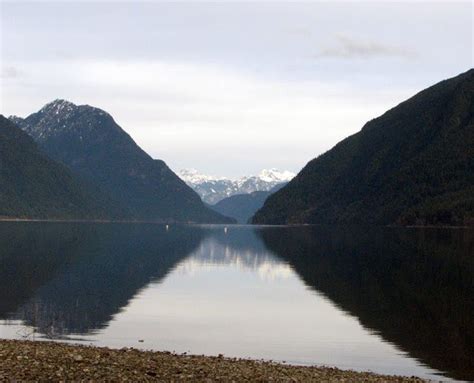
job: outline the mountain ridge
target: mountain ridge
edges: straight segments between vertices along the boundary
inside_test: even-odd
[[[211,205],[214,205],[224,199],[235,195],[244,194],[249,194],[256,191],[269,191],[277,185],[288,182],[294,177],[294,173],[287,171],[281,171],[275,168],[270,169],[263,169],[258,175],[244,176],[234,179],[226,177],[219,177],[200,174],[196,169],[183,169],[178,172],[179,176],[200,195],[204,202]]]
[[[252,222],[258,224],[277,224],[320,223],[332,224],[351,223],[418,225],[473,225],[474,218],[474,68],[460,75],[429,87],[365,124],[361,131],[344,139],[330,150],[309,162],[286,187],[269,197],[262,208],[255,215]]]
[[[153,159],[137,145],[130,135],[120,127],[109,113],[89,105],[76,105],[68,101],[57,99],[23,119],[13,117],[24,131],[34,138],[41,149],[51,158],[66,165],[75,175],[97,185],[101,191],[107,194],[129,210],[132,219],[165,222],[231,223],[231,220],[207,208],[196,193],[174,174],[164,161]]]
[[[285,186],[287,182],[278,184],[268,191],[255,191],[250,193],[240,194],[236,194],[221,200],[213,205],[209,205],[209,207],[223,215],[236,219],[238,224],[245,224],[249,223],[254,214],[262,207],[266,199],[271,195]]]

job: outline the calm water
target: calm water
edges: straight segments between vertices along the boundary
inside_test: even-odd
[[[415,375],[438,380],[474,380],[474,234],[473,230],[318,227],[229,227],[226,233],[223,226],[171,226],[168,230],[162,225],[128,224],[0,223],[0,338],[55,339],[116,347],[131,346],[139,348],[195,353],[271,359],[299,364],[320,364],[392,374]]]

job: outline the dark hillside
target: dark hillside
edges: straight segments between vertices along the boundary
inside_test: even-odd
[[[284,188],[268,198],[263,207],[253,218],[254,224],[320,223],[423,224],[470,225],[474,223],[474,69],[454,78],[443,81],[423,91],[377,118],[367,123],[360,132],[345,139],[332,149],[308,163],[302,171]]]
[[[76,175],[93,183],[130,211],[133,218],[138,220],[218,223],[233,221],[207,208],[196,193],[171,171],[164,161],[153,159],[138,146],[133,140],[114,120],[110,115],[103,110],[86,105],[78,105],[62,100],[57,100],[44,107],[39,111],[18,122],[23,130],[33,137],[43,151],[55,160],[64,164]]]
[[[12,122],[0,115],[0,217],[7,218],[76,219],[111,219],[122,218],[126,216],[125,211],[117,207],[107,198],[92,187],[78,179],[63,165],[52,160],[42,153],[32,139]]]

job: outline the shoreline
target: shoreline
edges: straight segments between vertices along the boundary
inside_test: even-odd
[[[150,381],[227,382],[316,382],[320,381],[331,382],[355,381],[372,382],[427,382],[421,378],[384,375],[368,372],[358,372],[330,367],[298,366],[268,361],[212,356],[177,354],[169,352],[145,351],[130,348],[116,349],[101,347],[78,345],[47,341],[9,340],[0,340],[0,381],[32,380],[65,381],[71,380],[116,381]]]
[[[322,226],[359,226],[382,227],[389,228],[426,229],[472,229],[474,226],[470,225],[404,225],[369,225],[365,224],[361,225],[347,224],[348,225],[340,224],[335,225],[323,224],[289,224],[281,225],[259,224],[220,223],[207,223],[185,222],[150,221],[134,220],[100,220],[86,219],[82,220],[78,219],[51,219],[29,218],[0,217],[0,222],[16,222],[61,223],[106,223],[129,224],[153,224],[164,225],[168,224],[181,225],[206,225],[239,226],[264,227],[299,227]]]

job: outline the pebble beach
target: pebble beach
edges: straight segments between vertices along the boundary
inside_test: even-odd
[[[0,381],[116,381],[205,382],[423,382],[424,380],[414,377],[405,377],[380,375],[369,372],[357,372],[328,367],[295,366],[267,361],[230,358],[222,356],[201,356],[137,350],[132,348],[120,349],[75,345],[54,342],[34,341],[0,340]]]

